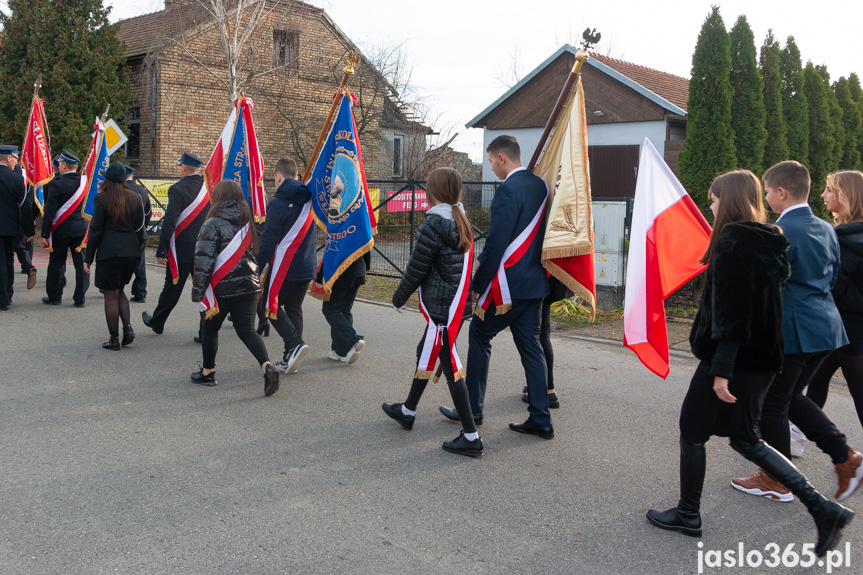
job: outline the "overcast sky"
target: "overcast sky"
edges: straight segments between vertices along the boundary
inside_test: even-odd
[[[746,15],[759,48],[769,28],[782,43],[789,34],[794,36],[805,63],[826,64],[833,80],[855,71],[863,76],[859,36],[863,22],[863,0],[823,0],[819,2],[792,0],[667,0],[660,2],[640,0],[607,0],[589,3],[570,0],[437,0],[433,2],[413,2],[402,0],[309,0],[311,4],[324,8],[337,25],[360,47],[371,44],[403,44],[414,70],[413,81],[420,95],[444,118],[442,124],[460,134],[453,146],[479,162],[483,154],[481,129],[465,129],[465,125],[508,89],[499,79],[516,65],[525,76],[566,42],[577,46],[585,27],[597,28],[603,37],[595,50],[626,61],[689,78],[692,55],[698,34],[712,4],[718,4],[728,30],[740,15]],[[112,8],[111,21],[163,9],[162,0],[105,0]]]

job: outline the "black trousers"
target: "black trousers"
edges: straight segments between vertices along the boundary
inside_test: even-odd
[[[15,250],[18,261],[21,267],[22,273],[28,273],[33,266],[32,261],[34,251],[33,240],[25,241],[23,237],[19,236],[15,246]]]
[[[344,357],[362,337],[358,335],[353,326],[353,317],[351,311],[360,286],[355,286],[348,288],[334,288],[328,301],[323,302],[322,312],[331,329],[332,350],[340,356]]]
[[[76,276],[73,300],[75,304],[83,305],[85,301],[85,295],[89,285],[89,275],[85,273],[83,266],[83,254],[75,249],[81,245],[85,238],[81,237],[76,238],[53,238],[53,250],[50,254],[46,280],[46,292],[49,299],[58,301],[62,300],[64,288],[63,276],[65,271],[65,264],[68,252],[70,252]]]
[[[840,432],[832,422],[814,402],[802,393],[823,359],[828,352],[800,354],[785,354],[781,373],[776,376],[768,391],[761,416],[760,426],[762,439],[790,460],[790,439],[789,420],[800,428],[810,441],[814,441],[820,449],[830,456],[834,464],[845,462],[848,456],[848,447],[845,435]]]
[[[829,353],[822,362],[809,384],[807,396],[819,406],[823,408],[826,402],[829,390],[830,381],[837,370],[841,367],[849,391],[854,401],[859,420],[863,426],[863,354],[856,354],[846,351],[849,345]]]
[[[310,281],[285,281],[281,287],[278,297],[279,306],[276,319],[271,322],[284,343],[284,351],[286,355],[299,345],[304,345],[303,334],[303,313],[302,306]]]
[[[147,293],[146,262],[146,246],[142,246],[141,257],[137,268],[135,272],[135,278],[132,283],[131,288],[131,293],[133,297],[142,299],[146,297]]]
[[[554,384],[554,356],[553,349],[550,337],[551,333],[551,308],[552,304],[566,298],[567,286],[552,276],[549,279],[549,295],[544,298],[542,304],[542,310],[540,330],[540,343],[542,347],[546,362],[547,370],[548,390],[551,391],[555,389]]]
[[[475,414],[482,414],[491,354],[491,340],[502,330],[509,327],[523,366],[528,389],[529,419],[538,426],[551,426],[551,419],[548,406],[548,395],[547,370],[544,354],[539,341],[541,318],[542,298],[529,300],[514,300],[510,311],[501,315],[494,315],[494,306],[488,308],[484,320],[475,315],[472,320],[469,330],[469,346],[467,362],[467,386],[470,396],[471,411]]]
[[[0,306],[9,306],[14,290],[14,262],[13,251],[16,239],[16,236],[0,236]]]
[[[255,330],[255,325],[257,304],[260,294],[253,294],[234,298],[223,298],[218,300],[219,313],[213,317],[203,321],[201,333],[203,359],[202,366],[207,369],[214,369],[219,340],[218,333],[228,314],[231,315],[233,326],[238,336],[260,365],[269,361],[267,349],[262,338]]]
[[[165,282],[156,307],[152,315],[151,325],[163,329],[168,317],[181,298],[186,281],[192,273],[194,265],[193,263],[180,263],[178,266],[178,283],[174,284],[169,265],[165,266],[166,273]]]

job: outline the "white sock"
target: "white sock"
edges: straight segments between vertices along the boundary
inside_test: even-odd
[[[403,415],[410,416],[412,417],[415,416],[416,412],[408,409],[402,403],[401,410]]]
[[[468,432],[464,433],[465,438],[470,441],[475,441],[480,438],[479,437],[478,432],[466,433]]]

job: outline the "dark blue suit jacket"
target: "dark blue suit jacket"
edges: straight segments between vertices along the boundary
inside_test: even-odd
[[[528,226],[547,196],[547,186],[543,180],[528,170],[520,170],[511,174],[497,189],[491,206],[490,225],[483,251],[478,258],[478,265],[470,288],[481,295],[490,284],[500,265],[507,246]],[[548,293],[547,273],[540,262],[546,217],[543,213],[541,225],[527,251],[516,263],[505,271],[512,300],[545,298]]]
[[[808,353],[835,349],[848,343],[842,321],[831,294],[839,273],[840,253],[835,233],[828,223],[814,216],[809,206],[786,212],[777,222],[791,243],[787,253],[791,268],[791,277],[785,284],[783,296],[783,331],[786,354]]]
[[[273,199],[267,206],[267,216],[259,247],[257,262],[260,270],[271,260],[273,254],[278,245],[297,220],[305,204],[312,200],[311,191],[300,181],[293,179],[285,179],[278,189]],[[308,281],[315,278],[316,264],[316,256],[315,252],[317,235],[316,227],[313,222],[298,249],[285,276],[285,281]]]

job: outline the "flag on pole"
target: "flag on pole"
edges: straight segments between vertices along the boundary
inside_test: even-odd
[[[711,229],[694,202],[649,140],[645,138],[641,149],[633,211],[627,269],[624,315],[624,345],[634,351],[644,365],[660,377],[665,378],[669,372],[669,352],[664,303],[666,298],[684,284],[703,271],[706,267],[698,261],[708,246]]]
[[[333,121],[324,139],[320,153],[315,160],[308,180],[306,184],[312,193],[313,215],[318,226],[326,232],[326,243],[321,264],[323,281],[322,288],[326,294],[331,293],[332,286],[341,274],[356,260],[372,249],[374,243],[366,180],[363,172],[356,128],[351,109],[355,102],[351,94],[341,92],[336,97],[341,99]],[[318,296],[313,289],[312,295]]]
[[[26,181],[33,186],[35,202],[42,213],[44,201],[43,185],[54,177],[54,171],[50,149],[50,141],[46,117],[44,111],[44,101],[34,94],[21,155],[22,167]]]
[[[105,178],[105,174],[110,163],[105,136],[105,124],[100,118],[96,118],[92,143],[85,162],[82,177],[87,179],[87,194],[82,206],[82,217],[89,222],[94,214],[94,201]]]
[[[250,203],[255,222],[264,222],[266,215],[266,199],[263,184],[264,171],[263,160],[258,144],[251,113],[254,103],[250,98],[241,97],[235,100],[231,113],[204,171],[204,177],[208,189],[212,190],[221,180],[228,179],[236,181],[242,188],[246,201]]]
[[[542,261],[547,270],[595,310],[596,296],[592,211],[588,156],[587,128],[583,87],[580,76],[564,107],[535,169],[536,174],[544,179],[549,189],[549,206],[542,251]]]

